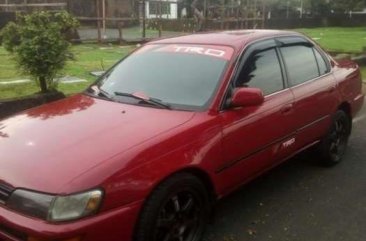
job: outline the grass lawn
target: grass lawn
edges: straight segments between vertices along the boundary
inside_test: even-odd
[[[71,94],[79,92],[86,88],[95,78],[89,74],[91,71],[102,70],[104,65],[105,70],[128,53],[134,49],[134,46],[121,47],[112,45],[103,45],[83,44],[73,46],[72,49],[76,57],[76,61],[70,61],[62,74],[64,76],[73,76],[88,80],[88,82],[71,84],[60,84],[58,88],[66,94]],[[358,27],[356,28],[325,28],[303,29],[297,29],[296,31],[302,32],[312,38],[328,51],[358,54],[363,52],[363,48],[366,47],[366,28]],[[6,51],[0,45],[0,82],[5,81],[30,78],[18,72],[15,67],[14,62]],[[38,87],[33,83],[23,83],[25,84],[0,85],[0,99],[3,99],[30,95],[38,91]],[[366,80],[366,66],[361,68],[363,75]]]
[[[324,48],[329,51],[347,53],[360,53],[364,52],[363,49],[366,45],[366,27],[359,27],[345,28],[334,27],[330,28],[324,28],[302,29],[296,29],[296,31],[301,32],[312,38],[317,42]]]
[[[71,94],[79,92],[88,86],[96,78],[89,74],[92,71],[100,70],[109,68],[111,66],[124,56],[134,49],[134,46],[102,46],[87,44],[76,45],[71,48],[76,57],[76,61],[70,61],[61,75],[64,76],[74,76],[79,78],[88,80],[89,82],[69,84],[60,84],[58,89],[67,94]],[[0,47],[0,82],[13,80],[28,79],[29,77],[19,72],[15,67],[14,62],[4,48]],[[29,95],[39,91],[35,83],[28,83],[5,85],[0,85],[0,99],[4,99]]]

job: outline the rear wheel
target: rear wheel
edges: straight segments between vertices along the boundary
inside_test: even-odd
[[[325,136],[320,145],[320,150],[322,157],[322,164],[328,166],[332,166],[341,162],[346,151],[349,137],[351,133],[351,128],[352,122],[350,117],[342,110],[338,110],[334,116],[332,125],[326,136]]]
[[[135,241],[197,241],[201,240],[209,216],[210,204],[207,190],[201,181],[193,175],[182,173],[173,176],[165,181],[156,188],[146,202],[141,212],[140,219],[135,232]]]

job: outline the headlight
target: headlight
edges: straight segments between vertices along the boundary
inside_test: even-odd
[[[99,190],[68,196],[62,196],[56,197],[50,209],[49,216],[49,221],[63,221],[74,220],[83,217],[88,216],[96,212],[100,205],[102,197],[102,192]]]
[[[94,214],[99,208],[102,200],[103,192],[100,190],[94,190],[83,193],[65,196],[55,196],[18,189],[12,193],[6,204],[9,208],[25,214],[53,222],[58,222],[75,220],[87,216]]]

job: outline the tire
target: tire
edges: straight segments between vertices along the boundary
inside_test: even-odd
[[[134,237],[134,241],[201,241],[205,227],[208,221],[210,209],[210,205],[208,192],[204,184],[196,177],[190,174],[185,173],[181,173],[172,176],[160,184],[152,193],[143,206],[135,232]]]
[[[323,139],[320,144],[320,152],[322,159],[321,161],[324,166],[333,166],[341,162],[343,158],[347,148],[349,136],[351,135],[352,122],[351,118],[342,110],[338,110],[335,114],[330,128],[327,134]]]

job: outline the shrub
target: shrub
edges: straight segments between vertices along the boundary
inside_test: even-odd
[[[27,15],[17,15],[17,20],[6,25],[1,32],[3,47],[13,55],[19,69],[25,73],[31,75],[40,87],[42,94],[57,89],[57,82],[53,80],[59,72],[64,68],[67,61],[73,59],[73,55],[70,51],[70,43],[68,39],[69,33],[75,30],[78,25],[78,21],[65,11],[57,13],[52,13],[44,11],[40,11]]]

